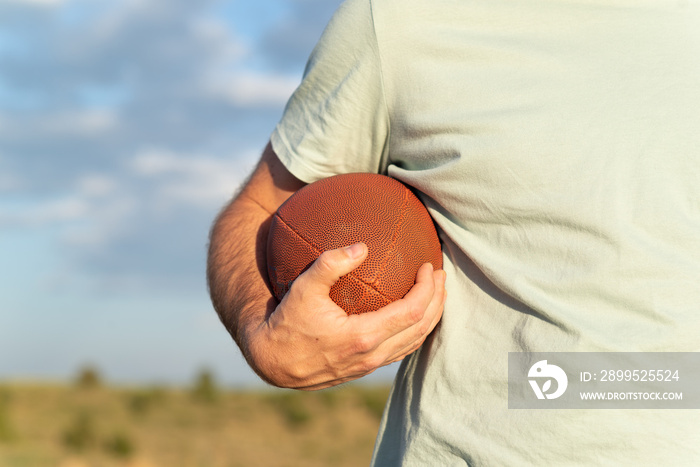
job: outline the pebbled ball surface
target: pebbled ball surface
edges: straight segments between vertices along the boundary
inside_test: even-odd
[[[418,268],[426,262],[431,262],[436,270],[442,268],[441,246],[432,220],[424,206],[412,192],[399,181],[383,175],[363,173],[353,173],[330,177],[305,186],[286,201],[273,216],[268,237],[267,254],[268,273],[275,297],[279,300],[286,294],[293,280],[310,266],[322,252],[363,241],[368,247],[368,256],[358,268],[341,278],[331,289],[330,298],[350,315],[374,311],[404,296],[414,284]]]

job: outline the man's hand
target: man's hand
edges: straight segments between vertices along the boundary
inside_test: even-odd
[[[376,311],[359,315],[348,315],[329,298],[330,287],[342,276],[359,266],[367,256],[367,248],[362,242],[348,247],[324,252],[311,267],[294,281],[288,293],[273,313],[247,336],[250,355],[260,373],[269,381],[278,386],[309,390],[320,389],[362,377],[380,367],[400,360],[417,349],[441,319],[446,294],[444,286],[445,271],[434,271],[430,263],[424,264],[418,272],[415,285],[404,298]]]

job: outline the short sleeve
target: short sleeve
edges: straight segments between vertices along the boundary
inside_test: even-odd
[[[342,4],[331,20],[309,58],[302,82],[288,102],[283,115],[271,137],[272,146],[279,158],[296,177],[308,183],[340,173],[361,172],[381,173],[385,168],[387,145],[389,134],[389,121],[382,85],[381,67],[369,0],[348,0]]]

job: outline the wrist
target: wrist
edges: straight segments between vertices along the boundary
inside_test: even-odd
[[[255,373],[268,383],[278,387],[288,387],[282,374],[280,358],[276,354],[277,346],[271,329],[269,325],[268,318],[275,310],[277,303],[274,298],[270,298],[264,305],[260,304],[256,307],[249,304],[247,313],[241,313],[237,328],[237,335],[234,337],[246,360]]]
[[[268,383],[277,387],[287,388],[292,386],[284,374],[286,369],[280,361],[279,356],[276,357],[276,347],[267,322],[263,322],[255,326],[247,326],[243,331],[242,342],[245,346],[244,355],[249,365],[259,377]]]

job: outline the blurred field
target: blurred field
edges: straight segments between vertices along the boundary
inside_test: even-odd
[[[369,463],[383,405],[388,395],[388,387],[372,387],[353,385],[313,393],[275,390],[253,392],[220,390],[208,373],[202,373],[191,388],[180,389],[159,387],[139,388],[115,388],[102,385],[95,373],[85,372],[75,384],[58,385],[0,382],[0,467],[60,466],[64,467],[121,466],[143,467],[160,466],[295,466],[361,466]]]

